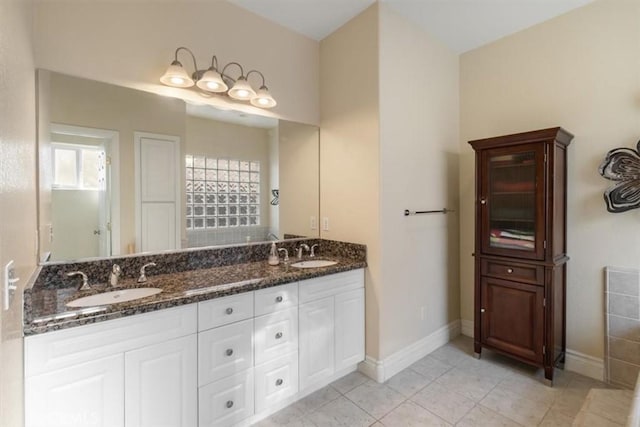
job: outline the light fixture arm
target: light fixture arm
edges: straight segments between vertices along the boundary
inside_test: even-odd
[[[221,75],[230,78],[230,76],[226,75],[225,72],[228,67],[232,65],[235,65],[239,67],[240,68],[240,72],[241,74],[239,78],[243,78],[245,77],[243,68],[239,63],[235,62],[231,62],[227,64],[226,64],[222,70]]]
[[[192,59],[194,64],[194,69],[196,70],[196,74],[198,69],[195,56],[191,50],[189,48],[185,47],[180,47],[176,49],[175,54],[175,59],[172,65],[178,65],[182,66],[182,65],[178,60],[178,53],[180,50],[184,50],[188,52],[190,55]]]
[[[246,78],[248,80],[250,74],[255,73],[259,74],[262,79],[262,83],[261,88],[263,87],[266,88],[264,75],[259,71],[257,70],[252,70],[247,73]]]
[[[210,70],[218,71],[218,63],[217,58],[214,54],[212,57],[212,58]]]

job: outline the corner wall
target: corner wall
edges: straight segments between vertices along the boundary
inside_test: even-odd
[[[568,252],[567,315],[567,346],[576,356],[602,360],[604,343],[603,266],[610,265],[636,267],[640,259],[639,209],[616,215],[607,212],[602,193],[612,183],[599,176],[597,170],[607,151],[617,147],[635,148],[640,132],[640,3],[632,0],[609,1],[600,0],[461,56],[461,122],[460,209],[461,213],[460,252],[462,291],[462,319],[471,322],[473,318],[473,271],[474,207],[474,154],[466,141],[476,139],[560,125],[576,135],[568,150]]]
[[[0,268],[13,259],[16,269],[16,276],[20,278],[16,295],[8,311],[2,309],[2,296],[0,303],[0,427],[14,427],[23,425],[22,292],[34,270],[36,262],[36,196],[35,163],[36,156],[35,135],[36,124],[35,109],[35,75],[32,38],[32,3],[27,1],[2,0],[0,4],[0,89]]]

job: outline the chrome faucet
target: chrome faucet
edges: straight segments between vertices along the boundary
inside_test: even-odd
[[[286,248],[278,248],[278,252],[284,252],[284,256],[283,260],[286,265],[289,261],[289,257],[288,252]]]
[[[146,272],[145,273],[146,268],[151,267],[155,267],[157,263],[153,262],[151,262],[144,265],[140,268],[140,274],[138,279],[137,280],[138,283],[144,283],[147,281]]]
[[[319,244],[315,244],[311,246],[310,253],[309,257],[314,257],[316,256],[315,252],[315,248],[318,248],[319,246]]]
[[[113,264],[111,273],[110,274],[110,284],[113,288],[118,286],[119,275],[120,276],[122,271],[121,270],[120,266],[117,264]]]
[[[303,255],[303,251],[309,252],[310,250],[309,246],[307,244],[303,243],[299,245],[297,249],[297,259],[301,259]]]
[[[81,285],[76,289],[78,290],[90,290],[91,288],[88,284],[88,280],[87,276],[84,272],[80,271],[75,271],[65,274],[69,277],[71,277],[79,275],[82,277],[82,281]]]

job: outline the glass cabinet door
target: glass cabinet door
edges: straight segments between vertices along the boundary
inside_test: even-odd
[[[492,254],[537,259],[543,256],[542,244],[545,232],[541,227],[544,202],[543,193],[544,176],[543,169],[544,154],[541,145],[527,145],[514,148],[487,149],[482,158],[483,178],[481,202],[483,223],[482,238],[483,252]]]

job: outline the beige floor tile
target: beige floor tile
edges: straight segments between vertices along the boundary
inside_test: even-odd
[[[544,403],[550,405],[561,395],[563,390],[565,389],[550,387],[533,378],[529,378],[522,376],[510,376],[500,382],[499,386],[530,400]]]
[[[386,385],[400,393],[405,397],[409,397],[421,390],[430,383],[430,380],[412,369],[407,368],[395,375],[385,383]]]
[[[404,396],[396,391],[385,385],[369,380],[344,395],[359,407],[375,418],[379,419],[395,408],[405,400]]]
[[[318,427],[365,427],[375,423],[376,420],[348,399],[342,396],[328,403],[304,418]]]
[[[420,406],[410,401],[406,401],[388,414],[379,421],[385,426],[392,427],[398,427],[402,426],[411,427],[423,427],[427,426],[432,427],[446,427],[451,425]]]
[[[559,412],[568,417],[574,418],[580,411],[585,401],[586,397],[582,392],[563,390],[553,403],[551,409],[554,411]]]
[[[539,425],[539,427],[570,427],[573,425],[574,417],[568,416],[563,413],[553,409],[550,409],[546,414],[542,421]]]
[[[430,356],[426,356],[413,364],[408,368],[420,374],[424,377],[431,381],[439,377],[451,369],[452,369],[452,365],[446,363],[434,358]]]
[[[369,380],[369,378],[361,373],[356,371],[349,374],[337,380],[330,385],[341,393],[345,394],[350,391]]]
[[[302,414],[307,414],[317,409],[327,403],[341,396],[339,392],[331,386],[327,386],[317,391],[294,403],[292,406],[296,407]]]
[[[477,405],[467,413],[456,425],[458,427],[520,427],[520,424],[503,416],[492,410],[481,405]]]
[[[435,381],[445,386],[451,390],[459,393],[475,402],[479,402],[483,398],[501,381],[492,377],[488,377],[461,370],[457,368],[453,368],[437,379]]]
[[[595,414],[588,412],[580,412],[573,422],[573,426],[578,427],[619,427],[624,425],[620,424],[614,422]]]
[[[470,357],[456,364],[456,368],[482,376],[486,376],[501,380],[513,374],[513,372],[510,368],[511,364],[504,356],[493,354],[483,355],[483,358],[477,359]]]
[[[622,425],[626,423],[634,394],[628,390],[592,389],[589,393],[582,408],[583,411],[589,412],[607,419]]]
[[[465,337],[465,339],[456,338],[455,343],[451,342],[437,349],[433,352],[429,354],[429,356],[447,364],[455,366],[459,363],[463,363],[466,359],[473,358],[473,344],[472,340]]]
[[[295,404],[286,407],[267,418],[256,424],[257,427],[266,427],[285,426],[290,427],[304,425],[302,419],[303,414]]]
[[[490,392],[480,403],[480,404],[525,426],[537,426],[542,420],[549,408],[550,404],[530,400],[527,398],[514,393],[509,390],[504,388],[499,385]]]
[[[467,412],[473,408],[475,404],[472,400],[467,398],[462,395],[448,389],[444,386],[436,382],[433,382],[415,395],[411,397],[411,400],[426,409],[450,423],[454,424],[466,415]]]

